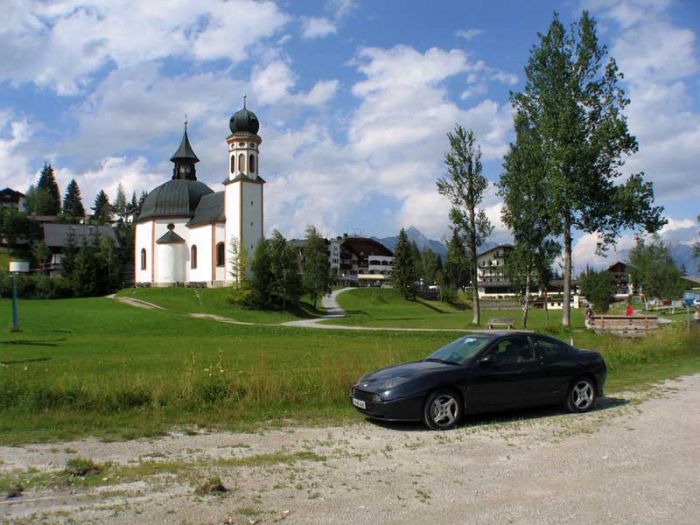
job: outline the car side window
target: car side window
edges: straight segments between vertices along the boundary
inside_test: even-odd
[[[517,336],[505,339],[497,343],[496,347],[492,349],[491,353],[497,365],[513,365],[528,362],[534,360],[533,350],[530,344],[529,339],[525,336]]]
[[[558,361],[564,359],[568,356],[568,347],[563,343],[554,340],[537,337],[536,341],[539,352],[543,359],[547,362]]]

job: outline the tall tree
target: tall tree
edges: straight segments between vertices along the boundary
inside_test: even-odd
[[[73,280],[76,266],[76,259],[79,248],[76,241],[74,230],[71,228],[68,233],[65,244],[63,247],[60,260],[61,266],[61,275],[69,280]]]
[[[415,299],[416,292],[415,285],[417,278],[414,260],[410,242],[409,242],[404,228],[401,228],[398,241],[395,247],[394,254],[394,260],[392,274],[392,280],[394,285],[405,298],[411,300]]]
[[[70,222],[75,222],[79,219],[85,217],[85,212],[79,187],[75,179],[72,179],[68,185],[66,191],[63,201],[63,215]]]
[[[302,284],[297,254],[278,230],[274,230],[272,236],[268,241],[268,251],[270,259],[270,268],[273,282],[271,289],[273,307],[285,309],[297,303],[302,293]]]
[[[37,186],[37,191],[43,192],[49,198],[39,200],[36,215],[58,215],[61,210],[61,201],[60,192],[54,175],[54,171],[51,165],[46,163],[43,168]]]
[[[472,130],[467,131],[458,125],[453,133],[447,133],[451,150],[444,156],[449,176],[438,179],[437,184],[439,193],[448,197],[451,203],[450,218],[454,229],[464,238],[468,257],[468,273],[472,286],[473,316],[472,323],[478,325],[480,321],[480,307],[477,280],[477,251],[491,232],[493,228],[483,209],[479,208],[488,184],[487,179],[482,175],[481,150],[477,144]]]
[[[420,266],[422,273],[421,277],[423,278],[426,285],[430,285],[435,284],[438,267],[438,255],[429,248],[424,248],[420,254],[421,262]]]
[[[46,270],[47,265],[51,256],[50,250],[44,240],[40,240],[32,245],[31,253],[36,263],[36,265],[40,273],[47,273]]]
[[[330,288],[330,267],[328,257],[328,253],[326,242],[319,234],[314,226],[308,226],[306,232],[306,237],[307,241],[304,250],[303,284],[305,289],[310,296],[313,306],[316,307],[318,298],[327,292]]]
[[[462,288],[469,285],[469,259],[464,241],[458,229],[453,227],[452,230],[452,236],[448,242],[447,251],[447,261],[445,269],[445,275],[450,285],[457,289]]]
[[[124,219],[126,215],[128,205],[127,198],[121,181],[118,186],[113,208],[115,213],[121,218]]]
[[[272,296],[273,278],[271,266],[271,260],[269,252],[269,245],[267,241],[263,239],[257,243],[251,265],[251,274],[252,272],[251,284],[250,305],[259,308],[269,308],[272,303]]]
[[[229,273],[234,282],[233,285],[234,289],[246,289],[248,286],[248,274],[249,260],[245,246],[240,243],[237,237],[233,236],[230,243],[229,250],[230,269]]]
[[[95,202],[93,208],[93,221],[97,224],[108,224],[111,220],[112,206],[110,205],[108,197],[104,190],[100,190],[95,199]]]
[[[530,294],[535,280],[547,280],[544,284],[545,293],[549,279],[546,272],[561,249],[555,241],[548,214],[550,193],[541,175],[542,151],[540,144],[522,113],[516,113],[514,120],[516,139],[505,156],[503,165],[504,169],[499,182],[499,193],[504,199],[502,214],[504,223],[511,229],[515,242],[515,246],[506,259],[506,273],[511,283],[511,287],[520,292],[523,306],[523,329],[527,326]]]
[[[637,141],[628,131],[624,109],[629,102],[618,83],[622,76],[612,58],[605,61],[608,49],[597,41],[595,20],[584,10],[579,21],[572,26],[568,34],[555,12],[547,33],[539,35],[539,44],[533,47],[525,70],[526,82],[523,92],[512,95],[511,100],[515,110],[531,130],[541,149],[541,176],[551,194],[545,214],[549,217],[553,232],[563,238],[564,258],[564,292],[562,325],[570,326],[570,308],[572,261],[572,236],[575,229],[600,234],[600,250],[613,242],[621,229],[641,225],[649,231],[656,231],[665,221],[661,216],[662,208],[653,206],[653,187],[639,174],[631,175],[623,185],[617,183],[625,157],[637,151]]]
[[[416,280],[424,279],[422,264],[421,253],[415,241],[410,241],[411,255],[413,260]]]

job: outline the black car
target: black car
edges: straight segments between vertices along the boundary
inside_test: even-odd
[[[358,411],[370,418],[387,421],[422,421],[430,428],[441,430],[449,429],[459,422],[465,413],[476,413],[552,404],[562,404],[571,412],[585,412],[593,408],[598,396],[602,396],[607,370],[602,356],[597,352],[577,349],[557,339],[537,334],[517,332],[468,334],[442,347],[423,360],[389,367],[362,376],[352,389],[351,401]]]

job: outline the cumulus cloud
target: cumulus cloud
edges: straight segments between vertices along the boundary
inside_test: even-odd
[[[251,79],[251,86],[259,103],[264,105],[277,104],[288,104],[304,106],[315,106],[322,105],[329,101],[334,95],[338,86],[338,80],[326,80],[318,81],[307,93],[301,92],[293,92],[297,81],[296,77],[288,63],[282,60],[275,60],[265,66],[254,69]]]
[[[337,29],[334,23],[325,17],[307,17],[302,20],[302,39],[312,39],[324,37],[333,34],[337,33]]]
[[[12,111],[0,109],[0,165],[2,169],[0,176],[0,186],[5,187],[12,187],[17,190],[24,191],[31,184],[33,176],[30,166],[30,154],[27,150],[35,131],[33,126],[25,119],[17,116]]]
[[[456,31],[455,34],[457,37],[462,38],[466,40],[470,40],[484,33],[483,29],[472,28],[466,29]]]
[[[246,58],[250,45],[274,34],[290,19],[271,1],[255,2],[251,0],[203,0],[196,2],[173,0],[165,10],[162,5],[134,0],[70,0],[58,3],[47,3],[35,0],[25,0],[9,3],[0,23],[0,79],[17,84],[32,82],[41,87],[47,87],[63,95],[76,94],[90,82],[96,72],[106,66],[126,67],[145,61],[177,56],[199,60],[225,60],[236,62]],[[231,41],[231,35],[236,35],[235,42]]]

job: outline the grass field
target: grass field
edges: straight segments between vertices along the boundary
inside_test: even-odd
[[[231,325],[185,316],[193,307],[192,296],[182,295],[183,290],[137,290],[142,298],[171,308],[165,311],[139,309],[104,298],[20,302],[21,333],[9,333],[10,301],[0,300],[0,316],[8,321],[0,337],[0,443],[43,441],[91,435],[109,439],[157,434],[178,426],[186,430],[198,426],[228,428],[254,428],[261,424],[334,422],[357,417],[347,402],[348,389],[362,373],[392,363],[420,358],[458,335],[454,333],[313,330],[278,326],[249,326]],[[700,370],[700,333],[670,328],[640,342],[579,332],[551,332],[567,340],[573,335],[576,345],[603,351],[610,369],[608,391],[638,387],[644,383]],[[430,326],[430,317],[451,316],[469,319],[467,312],[439,313],[431,308],[393,298],[380,307],[368,300],[363,309],[382,321],[391,314],[382,310],[401,310],[393,318],[412,317],[410,322]],[[235,313],[216,311],[216,294],[206,294],[201,311],[239,318]],[[268,320],[267,313],[250,312],[252,318]],[[289,314],[275,312],[280,320]],[[420,316],[421,307],[430,312]]]

